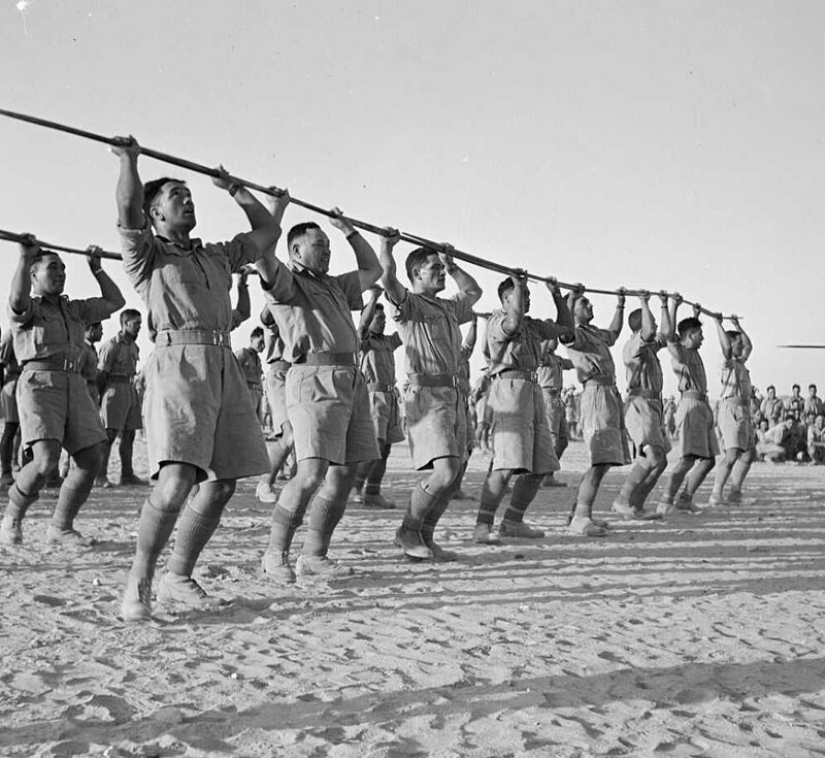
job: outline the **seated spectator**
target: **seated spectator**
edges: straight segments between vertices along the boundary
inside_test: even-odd
[[[757,432],[757,455],[759,459],[774,463],[780,463],[786,461],[787,451],[785,444],[790,429],[793,423],[793,417],[789,415],[787,419],[769,428],[767,420],[763,420]]]
[[[807,450],[811,465],[816,465],[825,463],[825,415],[818,413],[813,424],[808,428],[807,437]]]

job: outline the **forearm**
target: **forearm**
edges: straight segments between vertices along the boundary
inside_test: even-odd
[[[574,326],[574,320],[566,298],[559,292],[553,294],[553,299],[556,307],[557,315],[556,322],[557,326],[571,330]]]
[[[618,304],[615,309],[613,318],[607,330],[618,336],[622,330],[624,319],[624,306]]]
[[[721,321],[717,319],[714,321],[716,328],[719,341],[723,356],[725,360],[730,359],[732,352],[730,339],[727,334]]]
[[[373,248],[367,240],[356,230],[347,235],[347,239],[355,254],[362,290],[365,291],[378,282],[382,275],[382,266]]]
[[[238,293],[237,301],[235,309],[242,321],[245,321],[249,319],[251,314],[251,302],[248,285],[245,284],[241,285],[239,284],[237,289]]]
[[[455,282],[460,292],[473,304],[479,300],[482,294],[482,290],[474,278],[455,263],[448,272]]]
[[[656,325],[651,311],[647,303],[643,302],[641,309],[642,320],[641,337],[645,342],[649,342],[654,339],[656,332]]]
[[[113,309],[113,311],[119,310],[125,306],[126,302],[119,288],[102,267],[92,271],[99,285],[101,296]]]
[[[121,227],[129,229],[137,229],[142,227],[144,223],[143,208],[144,197],[143,186],[137,170],[137,157],[123,155],[120,161],[120,170],[116,193],[116,199]]]
[[[363,341],[367,337],[370,325],[376,309],[377,298],[372,297],[367,303],[361,313],[359,324],[359,336]]]
[[[9,299],[9,304],[12,310],[20,314],[28,308],[30,301],[30,283],[29,262],[21,256],[11,280],[11,289]]]

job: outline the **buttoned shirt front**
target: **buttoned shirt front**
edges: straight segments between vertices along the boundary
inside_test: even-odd
[[[362,342],[360,364],[361,370],[368,384],[395,385],[396,377],[394,353],[402,344],[400,336],[397,332],[390,335],[369,334]]]
[[[62,360],[77,361],[85,344],[85,325],[107,319],[117,308],[102,298],[91,298],[83,300],[72,300],[65,296],[58,297],[32,297],[27,308],[18,314],[9,306],[8,310],[15,354],[20,364],[33,360]]]
[[[144,301],[148,310],[147,321],[151,333],[169,330],[201,330],[229,332],[233,323],[230,295],[233,273],[238,273],[246,265],[260,259],[260,252],[247,233],[238,234],[229,242],[205,243],[194,237],[188,248],[154,234],[148,226],[139,230],[120,229],[125,270],[131,282]]]
[[[602,329],[589,325],[577,325],[574,330],[572,340],[562,338],[572,362],[576,370],[579,382],[583,383],[591,379],[608,383],[616,383],[615,365],[609,349],[617,341],[618,333],[611,330]]]
[[[628,391],[639,390],[645,390],[661,395],[663,388],[663,374],[657,353],[665,346],[666,342],[658,333],[649,342],[643,339],[641,330],[633,333],[623,349],[623,359],[626,369],[627,387]]]
[[[671,357],[673,370],[678,380],[678,388],[680,392],[693,391],[707,394],[707,379],[703,361],[697,349],[685,347],[681,342],[669,342],[668,347]]]
[[[139,348],[135,341],[120,333],[102,345],[98,360],[98,370],[106,373],[110,376],[133,379],[137,373],[137,364],[139,360]]]
[[[742,360],[732,355],[730,359],[723,360],[721,370],[722,398],[734,398],[740,400],[746,400],[749,402],[752,395],[752,385],[749,372]]]
[[[284,344],[283,359],[291,363],[299,363],[307,354],[327,352],[357,354],[359,347],[359,340],[351,311],[364,308],[359,271],[353,271],[335,276],[314,273],[293,262],[287,265],[277,260],[275,277],[271,287],[265,290],[267,302]]]
[[[452,375],[457,377],[460,370],[462,338],[459,326],[472,320],[472,304],[469,298],[460,294],[451,298],[439,298],[406,291],[404,296],[399,303],[392,302],[392,317],[396,322],[405,348],[405,366],[408,374]]]
[[[498,308],[490,316],[487,326],[484,353],[490,363],[491,376],[509,368],[515,368],[531,371],[538,369],[542,356],[542,341],[554,338],[567,331],[558,327],[552,319],[538,320],[525,315],[515,333],[511,334],[505,330],[505,322],[508,314]]]

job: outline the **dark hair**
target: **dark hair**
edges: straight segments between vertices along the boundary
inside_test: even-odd
[[[321,227],[315,222],[304,222],[295,225],[289,229],[287,237],[287,247],[290,249],[294,241],[307,233],[311,229],[320,229]]]
[[[684,336],[689,331],[702,328],[702,323],[697,317],[689,317],[682,320],[678,323],[677,329],[680,336]]]
[[[793,384],[792,386],[792,390],[797,389],[801,389],[800,385],[796,384]]]
[[[776,389],[774,385],[768,385],[766,389],[766,391],[774,390],[774,393]]]
[[[808,388],[809,390],[813,389],[816,390],[817,388],[816,384],[811,383]]]
[[[383,312],[385,309],[384,310],[384,305],[380,303],[379,303],[374,306],[374,309],[376,312],[379,311]]]
[[[151,221],[151,216],[150,211],[157,197],[161,192],[164,185],[170,182],[185,185],[185,181],[169,177],[163,177],[146,182],[143,186],[144,197],[143,204],[143,211],[146,217]]]
[[[497,291],[499,299],[503,300],[504,295],[508,292],[514,289],[515,285],[511,277],[507,277],[502,280],[498,286]]]
[[[264,329],[260,326],[255,326],[250,333],[250,338],[253,339],[259,337],[264,337]]]
[[[642,312],[641,308],[637,308],[630,313],[628,317],[628,324],[632,332],[636,332],[640,330],[642,326]]]
[[[413,281],[415,272],[425,265],[429,257],[438,254],[436,250],[424,247],[419,247],[410,252],[407,257],[405,263],[406,272],[409,280]]]
[[[727,330],[725,333],[729,339],[729,340],[733,340],[740,336],[741,332],[737,330]]]
[[[128,308],[122,311],[119,318],[121,326],[125,325],[126,321],[133,318],[137,317],[141,317],[141,313],[137,310]]]

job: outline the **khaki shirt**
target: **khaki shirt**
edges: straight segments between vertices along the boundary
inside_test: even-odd
[[[679,341],[675,342],[669,342],[668,347],[671,356],[672,368],[678,379],[678,388],[680,392],[689,391],[694,391],[707,394],[707,379],[703,361],[697,349],[684,347]]]
[[[493,311],[487,323],[484,354],[489,360],[491,375],[494,376],[507,368],[515,368],[533,371],[538,369],[542,356],[542,341],[560,336],[563,333],[567,333],[568,329],[560,329],[552,319],[538,320],[525,315],[517,332],[512,335],[505,331],[504,324],[507,314],[501,309]]]
[[[392,385],[396,384],[396,377],[394,351],[400,347],[402,342],[398,332],[390,335],[383,335],[369,334],[362,343],[360,364],[361,370],[368,385],[373,384]]]
[[[731,357],[729,360],[723,360],[721,368],[722,398],[735,398],[749,401],[752,394],[752,384],[749,372],[744,363],[740,358]]]
[[[633,334],[623,348],[623,361],[626,367],[627,387],[628,391],[637,390],[646,390],[661,395],[663,388],[663,373],[657,353],[665,346],[666,342],[657,332],[652,341],[645,342],[640,331]]]
[[[77,362],[78,371],[88,384],[96,386],[98,370],[98,352],[92,343],[86,342]]]
[[[462,337],[459,325],[473,320],[472,305],[468,298],[460,294],[448,299],[427,296],[407,291],[400,303],[392,303],[392,318],[396,321],[405,349],[405,366],[408,374],[450,374],[458,377],[461,360]]]
[[[284,344],[283,359],[291,363],[298,363],[309,353],[328,352],[357,354],[359,347],[359,339],[351,312],[364,307],[358,270],[335,276],[318,275],[294,263],[287,265],[278,260],[276,275],[271,288],[264,290],[268,306],[278,328]]]
[[[247,233],[239,234],[229,242],[205,243],[198,239],[191,239],[189,249],[154,234],[148,226],[142,229],[132,230],[120,228],[125,271],[135,289],[146,303],[149,332],[153,334],[166,330],[205,330],[229,332],[233,324],[230,292],[232,285],[232,274],[240,271],[244,265],[255,262],[262,256]]]
[[[537,371],[537,380],[542,389],[551,390],[559,390],[563,389],[563,371],[574,367],[572,361],[561,357],[553,352],[545,351],[543,355]]]
[[[285,346],[283,341],[280,336],[277,326],[272,323],[268,323],[267,327],[270,331],[270,337],[267,341],[265,356],[265,362],[268,364],[286,360],[284,357]]]
[[[616,380],[615,365],[609,349],[617,341],[618,333],[588,325],[577,325],[574,329],[572,339],[561,337],[567,349],[571,360],[576,370],[579,382],[583,383],[591,379],[614,384]]]
[[[139,358],[139,349],[136,343],[125,338],[122,334],[118,334],[103,344],[100,351],[97,366],[99,371],[105,372],[114,377],[123,377],[131,379],[137,374],[137,365]]]
[[[247,383],[261,385],[263,371],[262,364],[259,354],[253,349],[249,347],[243,347],[234,353]]]
[[[59,359],[77,360],[85,344],[85,332],[86,324],[104,320],[117,310],[101,297],[82,300],[71,300],[64,295],[56,299],[32,297],[27,308],[20,314],[8,307],[15,354],[20,365],[30,360]]]

